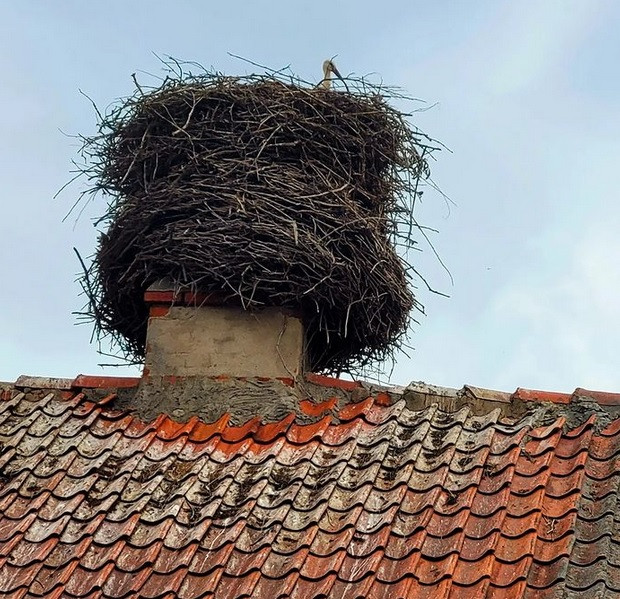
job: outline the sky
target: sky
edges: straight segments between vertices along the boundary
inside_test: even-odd
[[[79,145],[73,135],[95,133],[96,117],[84,91],[101,108],[133,91],[132,72],[162,74],[157,55],[195,61],[229,74],[248,74],[253,68],[229,55],[233,53],[276,68],[287,66],[304,79],[319,82],[323,59],[333,56],[341,73],[372,76],[426,101],[419,107],[433,107],[415,115],[414,124],[449,147],[432,163],[433,179],[454,203],[428,190],[417,212],[418,221],[439,231],[431,240],[452,275],[453,283],[428,247],[412,259],[431,285],[450,297],[431,294],[420,282],[417,294],[426,311],[411,331],[410,350],[398,356],[388,381],[402,386],[413,380],[459,388],[465,384],[510,391],[518,387],[569,392],[577,387],[620,392],[620,205],[616,186],[620,169],[620,4],[614,0],[491,0],[386,1],[238,2],[111,0],[104,2],[26,0],[3,4],[0,33],[0,380],[12,381],[22,374],[71,377],[82,374],[136,375],[135,368],[100,367],[111,359],[98,354],[90,325],[79,324],[75,314],[85,303],[76,279],[80,268],[72,248],[87,256],[95,247],[97,233],[92,220],[104,211],[102,204],[90,203],[81,217],[62,220],[84,186],[78,182],[53,199],[69,178]]]

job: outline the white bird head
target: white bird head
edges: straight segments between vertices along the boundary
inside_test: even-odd
[[[329,89],[331,85],[331,78],[332,74],[341,79],[343,78],[334,63],[331,59],[328,59],[323,62],[323,70],[324,76],[322,81],[320,82],[319,87],[326,89]]]

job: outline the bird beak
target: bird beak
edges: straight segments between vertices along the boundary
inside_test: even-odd
[[[336,75],[339,79],[343,79],[342,75],[340,73],[333,62],[330,62],[330,68],[334,75]]]

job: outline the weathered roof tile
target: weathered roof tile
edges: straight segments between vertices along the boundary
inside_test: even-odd
[[[211,425],[194,418],[182,424],[163,416],[147,424],[127,413],[110,409],[112,395],[97,403],[78,393],[60,395],[48,389],[3,395],[0,412],[0,595],[20,597],[180,597],[184,598],[245,596],[302,597],[540,597],[601,589],[611,597],[620,587],[620,532],[615,520],[620,482],[620,427],[616,420],[598,432],[595,414],[570,431],[562,417],[542,427],[532,427],[528,418],[518,422],[500,421],[499,409],[476,417],[467,406],[449,414],[433,406],[414,413],[403,399],[392,404],[380,393],[338,410],[338,400],[310,403],[301,411],[320,420],[301,425],[293,414],[278,422],[263,424],[257,419],[232,428],[226,416]],[[505,401],[494,392],[469,388],[477,396]],[[554,404],[571,405],[564,396]],[[521,389],[522,399],[536,400]]]

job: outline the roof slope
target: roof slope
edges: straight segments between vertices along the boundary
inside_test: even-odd
[[[211,425],[194,418],[182,425],[163,416],[145,423],[126,411],[109,409],[113,394],[96,403],[77,392],[31,391],[25,394],[11,388],[0,403],[0,591],[2,597],[177,597],[185,599],[204,597],[349,597],[576,597],[587,590],[588,596],[615,597],[620,591],[620,532],[615,515],[619,499],[620,419],[603,428],[595,415],[568,432],[562,416],[547,426],[533,428],[528,417],[512,425],[499,422],[499,410],[475,417],[467,407],[450,414],[433,406],[414,412],[402,400],[390,405],[384,393],[343,407],[311,424],[299,424],[292,415],[276,423],[263,424],[257,419],[239,427],[229,425],[225,416]],[[334,408],[335,401],[311,406],[317,416]]]

